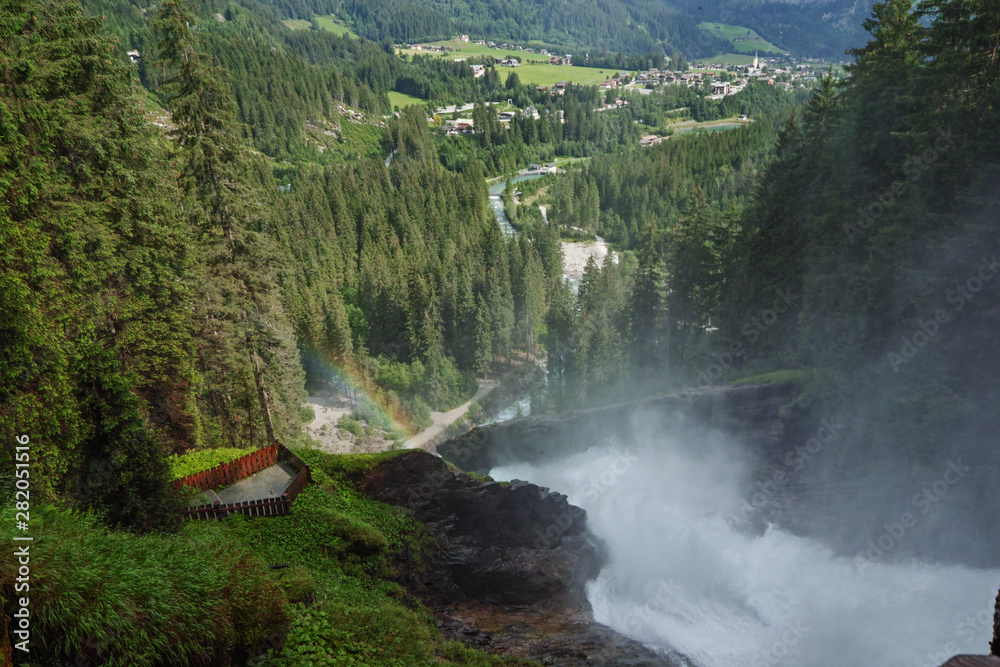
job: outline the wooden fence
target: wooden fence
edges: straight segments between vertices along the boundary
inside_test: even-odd
[[[207,519],[223,519],[232,514],[243,514],[247,516],[278,516],[290,514],[292,502],[312,480],[309,466],[296,455],[276,441],[274,444],[208,470],[195,473],[174,482],[175,488],[190,486],[204,491],[235,483],[280,462],[286,463],[297,473],[281,496],[231,503],[215,503],[185,508],[180,513],[180,520]]]
[[[279,450],[285,449],[280,443],[276,443],[210,469],[191,474],[174,482],[174,488],[179,489],[183,486],[188,486],[205,491],[233,484],[277,463],[279,459]]]

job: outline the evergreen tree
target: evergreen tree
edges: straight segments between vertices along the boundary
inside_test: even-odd
[[[654,375],[667,371],[665,354],[669,329],[666,323],[666,272],[663,260],[663,242],[655,225],[648,225],[646,236],[638,254],[638,261],[628,307],[628,336],[630,359],[637,372],[646,375]]]
[[[257,410],[252,410],[248,399],[243,406],[247,411],[246,432],[239,435],[252,440],[253,423],[259,419],[267,436],[260,441],[267,445],[277,439],[272,403],[275,394],[287,400],[281,401],[280,420],[292,426],[296,425],[301,389],[289,367],[274,362],[295,355],[289,338],[281,333],[288,328],[278,300],[278,291],[268,265],[269,244],[258,216],[262,193],[252,173],[254,169],[239,138],[235,109],[219,70],[205,63],[206,58],[189,27],[195,18],[186,0],[170,0],[161,5],[156,25],[160,38],[161,65],[170,72],[160,89],[168,96],[176,129],[172,131],[183,151],[183,186],[205,217],[195,222],[206,268],[202,290],[207,297],[199,303],[205,340],[222,328],[227,340],[242,338],[245,366],[227,355],[238,352],[230,347],[205,351],[206,371],[217,366],[228,369],[215,377],[241,377],[248,368],[255,386]],[[229,440],[234,441],[233,425],[236,417],[223,405],[218,406],[225,417]],[[277,377],[282,387],[268,392],[266,375]],[[266,361],[272,362],[272,371],[265,368]]]

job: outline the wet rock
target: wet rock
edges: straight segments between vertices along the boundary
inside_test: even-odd
[[[566,496],[523,480],[507,484],[477,481],[470,476],[450,470],[442,459],[416,449],[377,465],[362,482],[364,491],[372,499],[407,508],[430,532],[438,548],[425,566],[409,572],[404,583],[436,611],[443,635],[495,653],[517,655],[556,665],[674,665],[645,647],[594,621],[585,594],[585,583],[597,576],[606,559],[603,547],[587,530],[585,511],[568,503]]]

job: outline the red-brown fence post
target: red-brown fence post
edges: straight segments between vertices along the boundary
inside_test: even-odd
[[[209,504],[186,508],[178,512],[178,521],[200,519],[224,519],[234,513],[250,516],[283,516],[291,513],[291,505],[297,497],[312,480],[310,466],[275,439],[273,444],[253,451],[232,461],[221,463],[212,468],[194,473],[174,482],[174,487],[178,489],[186,485],[204,491],[232,484],[273,465],[286,461],[296,472],[281,496],[231,503],[223,503],[217,500]]]

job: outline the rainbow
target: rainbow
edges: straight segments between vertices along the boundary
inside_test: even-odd
[[[410,437],[417,433],[420,429],[413,424],[398,402],[374,382],[354,359],[330,353],[310,345],[300,352],[307,370],[321,377],[343,393],[354,394],[356,406],[366,399],[369,405],[389,426],[391,430],[397,430]]]

